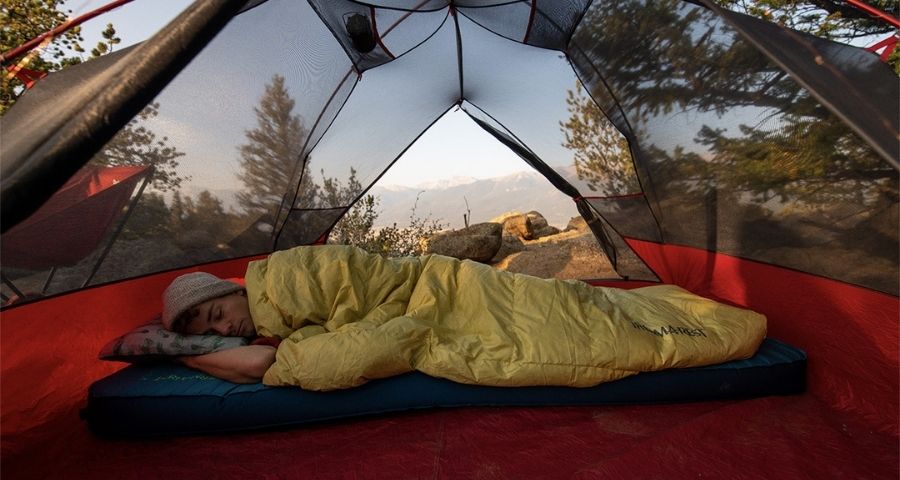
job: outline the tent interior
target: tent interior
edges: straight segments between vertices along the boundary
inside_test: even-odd
[[[900,338],[898,77],[877,55],[724,9],[712,1],[308,0],[199,0],[148,41],[49,75],[27,91],[1,120],[3,297],[25,296],[1,310],[2,473],[12,478],[283,477],[342,478],[646,478],[704,476],[747,478],[896,478],[900,470]],[[548,180],[545,186],[572,198],[571,216],[582,215],[618,276],[593,283],[627,288],[660,282],[764,313],[770,335],[808,352],[807,392],[802,395],[664,405],[426,410],[257,432],[136,440],[94,436],[79,418],[89,384],[124,367],[97,359],[97,351],[112,338],[159,315],[163,288],[177,275],[195,270],[241,278],[247,262],[277,250],[326,242],[338,223],[417,139],[450,111],[460,111]],[[91,189],[65,210],[53,206],[75,179],[125,166],[132,169],[114,201],[86,203],[96,195]]]

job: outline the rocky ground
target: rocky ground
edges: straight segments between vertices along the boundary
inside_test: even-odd
[[[442,233],[426,240],[424,245],[427,252],[474,260],[489,264],[499,269],[546,278],[575,279],[604,279],[619,278],[591,232],[581,217],[574,217],[563,231],[549,225],[539,212],[520,213],[511,211],[483,224],[473,225],[467,228]]]

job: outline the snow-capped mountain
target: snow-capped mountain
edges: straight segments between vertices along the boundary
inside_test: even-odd
[[[445,224],[449,223],[451,228],[458,228],[464,225],[463,215],[471,212],[470,224],[487,221],[506,212],[513,211],[525,212],[535,210],[543,214],[550,224],[562,228],[573,217],[578,215],[572,200],[561,193],[537,172],[524,171],[505,176],[480,180],[457,177],[446,181],[432,182],[414,187],[374,186],[369,193],[380,197],[378,225],[390,225],[396,222],[398,226],[407,226],[414,204],[418,218],[427,217],[439,220]]]

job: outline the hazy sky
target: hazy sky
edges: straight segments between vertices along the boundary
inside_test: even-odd
[[[399,185],[414,186],[422,183],[457,177],[490,178],[530,169],[527,165],[507,148],[485,133],[461,111],[451,111],[440,120],[413,145],[379,181],[379,185]],[[121,48],[144,40],[166,24],[192,2],[188,0],[134,0],[134,1],[82,24],[85,47],[89,49],[100,39],[99,33],[107,23],[113,23],[123,43],[115,48]],[[76,16],[105,5],[109,0],[69,0],[64,5]]]

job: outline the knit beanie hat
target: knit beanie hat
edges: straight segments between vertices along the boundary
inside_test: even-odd
[[[203,302],[245,289],[244,287],[236,283],[224,280],[206,272],[194,272],[177,277],[166,289],[163,294],[163,310],[162,319],[165,329],[171,329],[173,322],[184,312]]]

